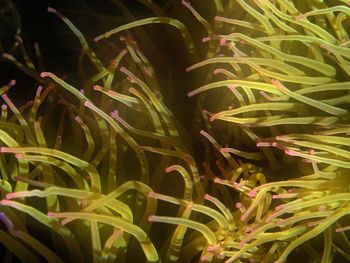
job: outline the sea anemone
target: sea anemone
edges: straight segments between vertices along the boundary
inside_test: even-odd
[[[150,1],[141,2],[156,15],[134,19],[127,6],[118,1],[110,1],[121,10],[127,21],[89,40],[64,14],[49,6],[48,12],[62,21],[79,41],[77,73],[55,73],[42,68],[46,57],[42,56],[38,44],[32,53],[24,43],[16,5],[9,1],[3,7],[3,17],[10,21],[8,28],[16,28],[16,43],[5,43],[1,50],[6,66],[10,62],[39,84],[33,100],[20,104],[16,99],[17,82],[10,77],[0,90],[3,101],[0,120],[0,256],[3,262],[149,262],[293,262],[301,259],[312,262],[350,261],[349,225],[350,200],[348,171],[350,167],[349,108],[350,43],[348,38],[350,9],[347,1],[236,0],[232,1],[169,1],[162,6]],[[183,57],[187,68],[178,79],[165,76],[176,67],[164,59],[163,33],[176,40],[178,53]],[[83,1],[78,2],[98,21],[113,23],[113,18],[91,8]],[[195,101],[191,110],[192,124],[179,114],[186,103],[177,99]],[[179,82],[185,80],[189,98],[173,95]],[[152,48],[159,43],[159,50]]]

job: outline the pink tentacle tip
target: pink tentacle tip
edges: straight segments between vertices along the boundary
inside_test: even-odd
[[[189,67],[185,69],[186,72],[190,72],[192,70],[192,66]]]
[[[194,205],[194,202],[192,201],[190,201],[187,206],[189,209],[192,209]]]
[[[136,90],[135,88],[131,87],[128,89],[128,92],[133,94]]]
[[[275,207],[275,211],[279,211],[283,209],[284,207],[285,209],[286,204],[282,204],[280,205],[279,205]]]
[[[267,142],[257,142],[256,145],[258,147],[267,147],[271,146],[271,143]]]
[[[8,106],[6,104],[2,104],[1,107],[2,110],[7,110]]]
[[[21,37],[19,36],[15,36],[15,38],[18,42],[23,43],[23,41]]]
[[[74,117],[74,121],[75,120],[79,123],[83,122],[82,121],[82,120],[79,115],[77,115]]]
[[[319,47],[327,51],[327,52],[325,53],[330,54],[331,51],[329,46],[325,44],[323,44],[323,43],[319,45]]]
[[[243,208],[243,207],[242,203],[238,202],[236,202],[235,207],[239,209]]]
[[[0,204],[4,205],[8,204],[9,200],[3,199],[1,201],[0,199]]]
[[[220,183],[221,181],[221,179],[219,178],[214,178],[214,183]]]
[[[151,215],[148,217],[148,221],[153,222],[156,220],[156,219],[155,215]]]
[[[145,68],[143,70],[145,74],[149,77],[153,77],[153,74],[151,69],[147,67],[143,67]]]
[[[220,40],[220,46],[225,46],[227,39],[224,38]]]
[[[206,132],[204,130],[200,130],[200,132],[199,132],[202,136],[206,136]]]
[[[209,259],[212,255],[209,253],[207,253],[207,254],[200,257],[200,261],[203,262],[209,260]]]
[[[271,81],[271,85],[272,84],[277,87],[280,87],[282,85],[280,81],[276,79],[272,79]]]
[[[215,114],[216,115],[212,115],[209,119],[211,122],[215,121],[217,119],[217,115]]]
[[[212,196],[208,195],[210,194],[205,194],[204,199],[209,201],[213,199]]]
[[[36,92],[36,97],[40,96],[41,93],[43,88],[41,85],[39,85]]]
[[[218,69],[214,69],[213,72],[214,75],[218,75],[219,74],[221,69],[219,67]]]
[[[219,149],[220,153],[227,153],[229,150],[229,148],[225,147],[223,147]]]
[[[268,217],[267,217],[265,221],[266,224],[267,222],[267,224],[271,222],[273,219],[273,215],[272,215]]]
[[[256,190],[252,190],[248,192],[248,196],[251,197],[251,198],[256,196],[257,195],[257,191]]]
[[[167,173],[170,173],[172,170],[172,166],[168,166],[170,167],[167,167],[163,170]]]
[[[335,232],[340,233],[338,232],[342,232],[350,230],[350,226],[346,226],[344,227],[340,227],[335,229]]]
[[[57,11],[53,8],[51,7],[48,7],[47,10],[48,12],[53,13]]]
[[[298,154],[296,153],[298,152],[290,149],[288,149],[284,151],[285,153],[291,156],[297,156]]]
[[[115,110],[111,112],[110,111],[110,116],[112,116],[114,118],[119,118],[120,117],[118,111],[119,110]]]
[[[202,43],[208,42],[213,39],[212,38],[211,36],[206,36],[208,37],[203,37],[202,39]]]
[[[91,108],[93,106],[91,102],[87,101],[85,101],[84,104],[85,107]]]
[[[278,141],[278,140],[283,141],[290,141],[286,139],[285,140],[284,136],[275,136],[275,140]]]
[[[121,66],[120,69],[120,71],[126,74],[127,74],[128,71],[127,70],[125,67]]]
[[[56,217],[56,213],[53,212],[49,212],[48,211],[47,216],[52,218]]]
[[[11,199],[12,199],[14,195],[14,193],[8,193],[6,194],[5,195],[5,199],[8,199],[6,200]]]
[[[18,153],[14,155],[16,156],[15,157],[19,159],[24,157],[24,154],[20,153]]]
[[[5,58],[9,60],[13,60],[11,61],[15,60],[13,56],[7,53],[3,53],[2,55],[4,59]]]
[[[309,222],[307,224],[308,227],[312,227],[317,225],[321,223],[323,221],[321,220],[317,221]]]
[[[41,72],[40,75],[40,77],[44,78],[45,77],[49,76],[49,72]]]
[[[195,91],[190,91],[192,92],[188,92],[187,95],[189,97],[193,97],[191,96],[195,95]]]
[[[243,214],[240,218],[240,219],[242,222],[246,221],[249,215],[250,214],[245,214],[247,213]]]
[[[209,111],[205,110],[202,110],[202,115],[205,116],[212,116],[212,115]]]
[[[307,14],[300,14],[302,15],[298,15],[293,18],[297,21],[303,19],[307,17]]]
[[[209,252],[216,251],[220,250],[221,246],[218,244],[214,245],[210,245],[207,247],[207,251]]]
[[[153,198],[155,198],[156,195],[155,192],[151,191],[148,193],[148,197]]]

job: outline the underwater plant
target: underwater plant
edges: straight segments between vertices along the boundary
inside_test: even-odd
[[[137,19],[128,5],[121,1],[111,0],[127,20],[119,21],[92,8],[82,0],[76,3],[99,21],[116,25],[90,39],[64,14],[51,7],[47,10],[70,30],[79,43],[77,72],[56,73],[44,67],[44,58],[37,43],[32,53],[22,38],[22,29],[16,2],[8,0],[2,8],[2,15],[16,34],[15,43],[8,43],[6,35],[1,50],[4,64],[11,64],[38,83],[33,99],[21,105],[16,99],[16,81],[10,76],[0,90],[2,101],[0,125],[0,257],[3,262],[293,262],[335,262],[350,261],[349,220],[350,209],[349,174],[350,165],[349,110],[350,41],[348,36],[350,8],[347,1],[236,0],[192,1],[137,1],[155,14]],[[178,84],[181,79],[165,76],[176,68],[166,59],[163,34],[175,43],[188,68],[180,74],[191,80],[186,87],[189,97],[182,100],[195,100],[191,126],[174,112],[182,112]]]

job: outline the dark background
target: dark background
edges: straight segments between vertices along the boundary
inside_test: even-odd
[[[152,16],[156,16],[146,7],[135,0],[127,0],[121,1],[134,17],[128,19],[111,0],[98,1],[90,0],[68,0],[64,1],[42,0],[11,0],[20,16],[20,20],[14,13],[6,12],[5,16],[0,17],[4,21],[0,27],[1,52],[8,53],[15,42],[14,35],[19,24],[22,38],[26,49],[36,65],[40,64],[34,56],[34,43],[38,44],[42,54],[44,65],[43,70],[52,72],[59,76],[67,76],[70,84],[77,87],[81,86],[81,80],[77,73],[77,66],[78,56],[81,49],[80,43],[76,37],[62,20],[54,14],[48,12],[47,8],[52,7],[66,16],[83,34],[92,48],[106,66],[117,55],[115,49],[126,47],[123,43],[119,41],[120,34],[106,41],[95,43],[93,40],[96,36],[120,25],[139,19]],[[186,129],[190,127],[195,104],[195,99],[187,97],[187,93],[194,88],[195,76],[191,73],[186,73],[185,68],[198,61],[198,56],[189,54],[179,33],[174,27],[161,25],[145,26],[145,30],[155,44],[152,48],[143,44],[143,39],[136,39],[143,52],[155,68],[158,77],[161,83],[161,88],[166,104],[176,116]],[[26,101],[32,99],[39,83],[21,71],[10,62],[0,58],[0,86],[6,84],[12,79],[16,79],[17,84],[10,92],[17,102],[22,104]],[[184,12],[185,8],[181,5],[181,1],[173,0],[159,0],[155,2],[161,7],[168,16],[176,18],[185,23],[194,37],[199,36],[198,40],[205,35],[202,28],[198,27],[198,23],[189,12]],[[12,55],[22,62],[20,53],[17,49]],[[9,0],[0,0],[1,6],[6,6]]]

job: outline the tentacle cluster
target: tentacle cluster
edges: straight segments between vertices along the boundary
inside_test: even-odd
[[[207,33],[198,49],[189,29],[178,19],[165,17],[161,8],[151,1],[140,1],[157,15],[122,25],[96,37],[98,43],[117,36],[123,44],[109,64],[102,60],[91,44],[71,21],[52,7],[47,10],[62,20],[75,35],[81,46],[78,68],[81,79],[81,87],[74,87],[70,78],[40,69],[41,57],[38,46],[35,59],[26,49],[18,34],[16,44],[1,55],[39,83],[34,99],[19,106],[9,91],[16,90],[14,79],[0,89],[3,102],[0,119],[0,240],[4,253],[3,260],[8,263],[15,257],[24,262],[142,262],[285,262],[306,256],[318,262],[330,262],[334,259],[349,259],[350,244],[347,232],[350,209],[349,176],[350,160],[349,119],[349,9],[347,1],[334,1],[328,5],[322,1],[258,0],[240,0],[228,1],[214,0],[210,14],[201,14],[201,3],[182,1],[181,12],[187,12]],[[152,64],[138,45],[155,43],[138,43],[133,35],[144,36],[143,26],[175,27],[180,41],[187,46],[188,56],[202,55],[204,59],[188,67],[202,83],[187,95],[198,96],[194,125],[203,140],[203,161],[198,164],[176,119],[165,103],[162,95],[163,87]],[[128,18],[130,14],[120,1],[114,1]]]

